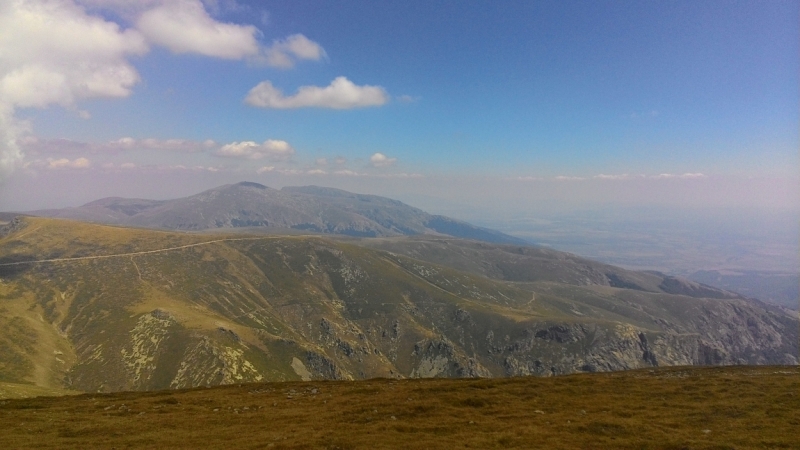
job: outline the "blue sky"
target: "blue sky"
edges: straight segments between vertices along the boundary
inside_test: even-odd
[[[154,0],[14,0],[0,7],[0,183],[0,210],[75,205],[104,195],[174,197],[245,178],[272,186],[320,184],[420,201],[427,206],[471,203],[492,207],[495,196],[506,196],[510,208],[517,204],[619,202],[793,208],[798,204],[799,3],[792,1],[437,2]],[[64,24],[51,30],[36,28],[37,19]],[[305,86],[308,96],[291,97]]]

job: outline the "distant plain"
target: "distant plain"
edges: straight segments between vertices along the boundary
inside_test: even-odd
[[[656,270],[672,275],[677,275],[797,310],[800,284],[800,243],[797,228],[800,215],[791,211],[752,211],[734,210],[700,211],[654,208],[611,208],[574,211],[569,213],[509,214],[496,219],[465,216],[474,223],[493,228],[550,248],[574,253],[580,256],[634,270]],[[456,217],[460,211],[448,211]]]

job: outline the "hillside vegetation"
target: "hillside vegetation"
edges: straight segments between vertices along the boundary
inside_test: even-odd
[[[377,379],[352,382],[325,381],[245,384],[221,387],[139,393],[89,394],[73,396],[0,401],[0,445],[4,448],[275,448],[363,449],[386,448],[535,448],[702,449],[797,448],[800,422],[800,372],[797,367],[738,367],[708,368],[665,368],[598,374],[583,374],[549,378],[529,377],[470,380],[461,379],[405,380]]]
[[[194,234],[103,226],[70,221],[27,217],[9,223],[0,238],[0,382],[88,392],[178,388],[261,381],[427,377],[500,377],[520,375],[553,375],[671,365],[716,364],[797,364],[798,317],[742,298],[698,298],[704,290],[672,294],[665,291],[663,277],[592,264],[558,252],[540,254],[522,248],[523,260],[507,260],[504,277],[428,261],[399,253],[313,236],[270,236]],[[498,254],[510,253],[508,246],[488,250]],[[471,248],[472,243],[457,243],[456,248]]]

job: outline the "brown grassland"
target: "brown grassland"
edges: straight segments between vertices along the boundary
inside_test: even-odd
[[[583,374],[546,378],[464,379],[376,379],[352,382],[322,381],[247,384],[173,391],[133,392],[0,400],[0,448],[310,448],[594,448],[685,449],[800,448],[800,369],[795,366],[646,368],[627,372]]]

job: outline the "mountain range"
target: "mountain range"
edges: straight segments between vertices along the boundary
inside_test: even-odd
[[[189,197],[163,201],[112,197],[97,200],[76,208],[33,211],[33,215],[64,218],[101,223],[176,230],[193,231],[226,228],[258,228],[276,231],[286,230],[365,237],[380,237],[404,235],[438,234],[497,243],[528,244],[524,240],[496,231],[476,226],[440,215],[432,215],[398,201],[379,196],[358,194],[332,188],[310,186],[273,189],[254,182],[242,182],[236,184],[220,186]]]

